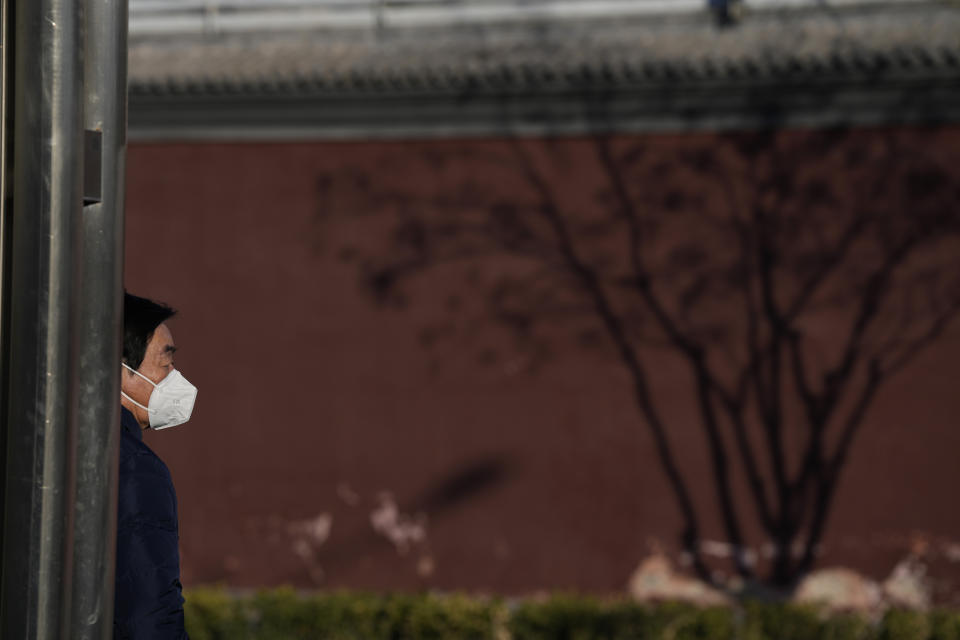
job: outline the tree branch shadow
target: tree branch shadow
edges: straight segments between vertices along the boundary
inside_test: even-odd
[[[463,270],[467,274],[446,319],[424,344],[433,351],[465,325],[474,337],[490,329],[504,333],[532,371],[570,345],[598,345],[625,367],[640,420],[652,436],[659,461],[685,524],[679,538],[700,577],[712,582],[714,572],[700,552],[702,521],[670,435],[670,423],[650,377],[658,352],[683,360],[711,465],[712,490],[726,537],[734,549],[734,568],[742,577],[789,590],[814,564],[843,471],[872,403],[888,381],[950,329],[960,309],[960,161],[953,145],[937,145],[938,129],[764,131],[659,140],[598,134],[580,142],[509,140],[461,145],[414,145],[398,153],[399,163],[439,178],[436,186],[411,183],[400,174],[371,176],[364,168],[344,168],[318,178],[323,211],[377,230],[341,255],[357,267],[362,287],[379,304],[401,310],[416,302],[411,292],[426,274]],[[763,576],[749,555],[743,515],[757,521],[775,551]],[[734,489],[741,478],[749,489],[746,500]],[[798,433],[801,447],[787,447]]]

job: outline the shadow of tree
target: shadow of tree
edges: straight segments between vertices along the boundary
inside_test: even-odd
[[[905,130],[770,131],[664,138],[595,136],[581,141],[511,139],[455,145],[417,144],[383,156],[376,170],[348,167],[317,177],[319,204],[323,214],[364,221],[366,232],[340,254],[359,268],[363,288],[380,304],[405,309],[421,275],[443,271],[464,274],[453,291],[429,291],[426,296],[447,296],[442,319],[422,333],[421,342],[429,349],[455,336],[493,328],[508,335],[527,370],[550,359],[559,343],[603,347],[628,371],[638,413],[653,438],[660,463],[685,523],[680,539],[700,577],[712,582],[712,572],[701,552],[701,521],[669,435],[670,426],[652,384],[651,356],[666,351],[682,359],[689,374],[690,394],[710,456],[714,495],[739,575],[787,589],[813,566],[843,470],[872,402],[888,380],[943,334],[960,310],[960,144],[938,144],[938,128]],[[760,524],[775,552],[765,575],[759,576],[742,526],[745,508]],[[437,179],[429,185],[408,180],[411,166]],[[734,488],[739,473],[749,488],[749,499],[739,501]],[[792,449],[784,444],[788,429],[803,445]]]

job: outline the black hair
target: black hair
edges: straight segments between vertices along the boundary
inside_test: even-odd
[[[122,359],[125,364],[134,369],[138,369],[142,363],[147,346],[158,326],[177,313],[174,309],[164,304],[124,292],[124,308],[123,321],[124,327]]]

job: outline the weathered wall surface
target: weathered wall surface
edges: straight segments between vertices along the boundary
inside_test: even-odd
[[[129,148],[126,283],[130,291],[169,302],[182,312],[171,324],[178,346],[177,365],[200,390],[194,418],[187,426],[146,436],[171,469],[179,494],[184,582],[394,589],[432,588],[524,592],[540,589],[619,591],[654,544],[676,552],[680,518],[657,461],[652,440],[635,407],[630,377],[605,347],[557,346],[543,366],[531,367],[506,339],[471,340],[470,327],[432,347],[429,330],[449,310],[451,289],[471,298],[461,270],[439,270],[426,277],[401,307],[379,308],[364,288],[350,248],[387,234],[377,207],[396,212],[397,204],[368,197],[387,183],[460,206],[464,183],[527,200],[527,189],[498,158],[510,158],[514,147],[509,141],[251,144],[138,144]],[[841,483],[820,564],[852,566],[882,578],[910,549],[924,544],[939,580],[957,576],[960,565],[960,513],[953,504],[959,482],[960,338],[955,326],[884,387],[872,406]],[[669,417],[669,434],[704,520],[704,538],[723,541],[701,427],[690,400],[688,373],[665,355],[654,363],[654,388]],[[588,139],[530,144],[537,157],[563,159],[540,167],[570,207],[596,208],[596,163]],[[896,134],[903,148],[960,156],[960,129]],[[707,135],[645,138],[650,153],[714,148],[727,142]],[[331,177],[347,166],[358,181],[346,196],[330,190]],[[851,136],[863,146],[881,145],[886,131],[861,131]],[[747,174],[731,172],[736,190],[750,191]],[[960,163],[953,163],[951,181],[960,183]],[[809,157],[787,170],[805,172]],[[751,545],[764,544],[750,525]]]

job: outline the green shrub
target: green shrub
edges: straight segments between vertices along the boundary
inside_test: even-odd
[[[849,614],[827,614],[816,607],[786,603],[747,603],[744,608],[745,619],[743,623],[745,640],[876,640],[876,627],[863,617]]]
[[[825,618],[822,623],[820,634],[821,640],[876,640],[876,627],[863,617],[855,615],[836,615]]]
[[[651,640],[960,640],[960,612],[936,611],[929,614],[891,609],[878,624],[854,615],[828,615],[816,608],[780,603],[749,603],[736,607],[699,608],[677,603],[642,605],[626,600],[560,595],[543,600],[522,600],[508,604],[499,600],[458,595],[406,594],[382,595],[347,592],[300,594],[289,588],[264,590],[248,596],[232,595],[221,589],[194,589],[187,594],[185,607],[188,632],[193,640]]]
[[[672,633],[668,632],[660,636],[665,640],[669,638],[677,640],[733,640],[737,635],[737,629],[733,610],[729,608],[715,607],[701,610],[688,610],[682,619],[675,620],[673,624]]]
[[[468,598],[464,596],[452,596],[446,597],[428,596],[412,600],[405,616],[401,618],[404,623],[399,637],[414,640],[444,640],[450,638],[456,638],[462,640],[484,640],[495,637],[495,604]]]
[[[927,615],[919,612],[893,609],[887,612],[884,618],[881,631],[879,635],[880,640],[927,640],[930,634],[930,623]]]
[[[209,588],[192,589],[187,595],[184,607],[186,628],[191,640],[241,640],[254,637],[249,634],[243,610],[244,601],[229,595],[223,589]]]
[[[195,640],[301,640],[438,640],[452,638],[463,640],[485,640],[494,638],[495,603],[461,596],[405,595],[378,596],[369,594],[340,592],[302,596],[289,588],[262,590],[249,597],[231,597],[221,590],[199,589],[189,592],[185,608],[188,634]]]
[[[931,613],[929,618],[930,624],[930,633],[929,640],[960,640],[960,612],[951,612],[938,610]]]
[[[512,640],[591,640],[610,637],[610,625],[598,602],[592,599],[563,595],[559,595],[542,602],[532,601],[521,603],[515,606],[508,620],[507,629]]]
[[[748,603],[745,608],[746,618],[746,634],[748,638],[759,640],[773,639],[782,640],[804,640],[814,638],[819,638],[822,625],[818,609],[811,607],[777,603]]]

